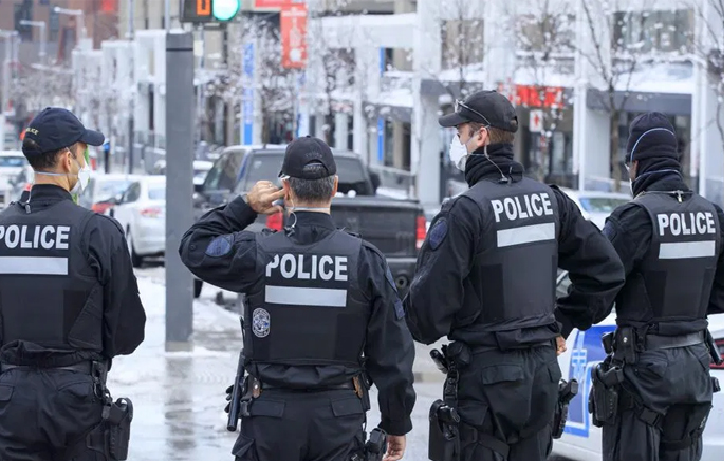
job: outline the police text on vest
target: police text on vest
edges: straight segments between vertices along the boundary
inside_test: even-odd
[[[716,234],[716,228],[713,214],[710,212],[690,212],[688,213],[678,213],[658,214],[657,216],[659,227],[659,235],[663,237],[667,234],[673,236],[691,236],[709,234]]]
[[[11,249],[19,248],[28,249],[38,249],[40,248],[48,250],[52,249],[67,250],[69,247],[70,226],[42,225],[19,225],[13,224],[8,226],[0,225],[0,241],[6,248]]]
[[[309,254],[292,254],[286,253],[282,255],[275,254],[271,262],[266,265],[266,276],[271,277],[274,270],[278,270],[282,277],[288,279],[294,278],[301,279],[315,280],[319,279],[323,280],[348,281],[347,269],[347,256],[337,256]],[[305,273],[305,264],[309,269]]]
[[[550,197],[547,192],[539,193],[526,194],[521,197],[507,197],[503,199],[499,199],[491,200],[496,220],[499,224],[502,215],[505,214],[508,221],[513,221],[526,218],[535,217],[540,217],[546,215],[553,215],[553,210]]]

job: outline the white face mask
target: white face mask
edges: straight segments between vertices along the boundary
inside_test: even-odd
[[[86,188],[89,182],[90,178],[91,168],[87,165],[80,169],[77,176],[78,180],[70,193],[82,193]]]
[[[466,160],[470,154],[468,153],[467,148],[460,140],[458,134],[452,138],[451,143],[449,149],[449,157],[451,161],[455,163],[456,167],[461,171],[465,171]]]

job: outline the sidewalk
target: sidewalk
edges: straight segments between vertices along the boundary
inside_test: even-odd
[[[138,284],[147,314],[146,339],[133,355],[116,357],[109,378],[109,386],[114,398],[129,397],[134,403],[134,414],[129,461],[166,461],[232,460],[231,449],[238,433],[226,432],[225,396],[224,391],[234,380],[241,339],[238,316],[215,305],[212,290],[206,290],[201,299],[194,300],[194,316],[193,351],[189,353],[165,353],[165,288],[157,274],[139,270]],[[442,374],[434,367],[427,352],[428,347],[417,345],[416,377],[439,376],[436,383],[418,382],[415,387],[418,397],[413,414],[413,432],[409,434],[406,460],[427,460],[427,415],[431,402],[440,396]],[[368,427],[374,427],[380,421],[373,389],[373,407],[368,416]]]

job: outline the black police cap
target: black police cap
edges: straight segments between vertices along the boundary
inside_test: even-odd
[[[296,178],[305,179],[317,179],[332,176],[336,174],[336,165],[332,151],[328,145],[320,139],[308,136],[293,140],[286,148],[282,166],[279,176],[285,175]],[[315,162],[321,164],[320,168],[304,169],[308,165]]]
[[[506,131],[515,132],[518,130],[518,118],[513,104],[504,96],[496,91],[478,91],[462,101],[456,101],[456,105],[455,112],[439,117],[439,124],[444,127],[453,127],[465,123],[474,122],[493,127]]]
[[[78,142],[93,146],[102,146],[105,140],[104,135],[98,131],[88,130],[75,115],[66,109],[57,107],[47,107],[40,112],[31,122],[29,126],[25,129],[24,140],[33,140],[37,146],[37,149],[29,150],[24,142],[23,153],[26,157],[30,157],[56,151],[73,145]]]

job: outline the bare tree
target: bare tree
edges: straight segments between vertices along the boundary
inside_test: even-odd
[[[569,5],[553,0],[535,0],[529,3],[525,13],[515,17],[518,57],[516,64],[519,71],[526,75],[522,77],[529,82],[521,104],[535,110],[541,110],[542,115],[541,128],[541,154],[536,162],[535,175],[542,181],[545,175],[544,166],[547,158],[550,163],[550,139],[562,117],[565,104],[564,95],[560,84],[553,86],[548,83],[556,76],[573,74],[574,60],[573,42],[575,17],[570,11]]]
[[[580,0],[583,26],[585,30],[586,40],[577,39],[580,54],[587,64],[594,79],[594,86],[600,88],[596,94],[610,118],[610,171],[613,177],[614,190],[619,191],[622,174],[621,166],[622,160],[619,154],[619,122],[630,96],[630,90],[634,74],[667,57],[658,53],[657,44],[652,42],[650,32],[660,24],[651,23],[654,19],[650,7],[650,1],[644,0],[637,10],[631,10],[628,0],[610,0],[603,2],[599,0]]]
[[[255,42],[255,53],[258,57],[258,78],[254,90],[258,92],[261,101],[262,129],[262,143],[270,143],[272,121],[276,116],[284,122],[293,122],[295,101],[294,84],[297,75],[295,71],[283,68],[281,60],[281,45],[279,31],[272,23],[260,18],[248,18],[243,23],[232,29],[227,66],[218,75],[210,90],[225,101],[232,104],[241,104],[245,88],[252,84],[243,73],[243,44],[248,41]]]
[[[448,70],[452,70],[455,75],[441,77],[432,75],[428,76],[438,81],[446,93],[454,100],[458,98],[462,99],[483,87],[482,78],[476,78],[475,71],[482,71],[486,48],[484,37],[484,24],[482,18],[470,18],[470,0],[444,0],[441,7],[449,11],[455,11],[454,19],[442,21],[442,62],[443,74]]]
[[[724,0],[692,0],[691,5],[695,12],[695,16],[698,27],[693,36],[692,44],[694,53],[698,58],[699,64],[704,66],[706,71],[708,87],[716,96],[716,114],[712,120],[702,120],[701,125],[707,126],[713,123],[715,124],[723,146],[724,146],[724,117],[722,113],[724,106]]]

